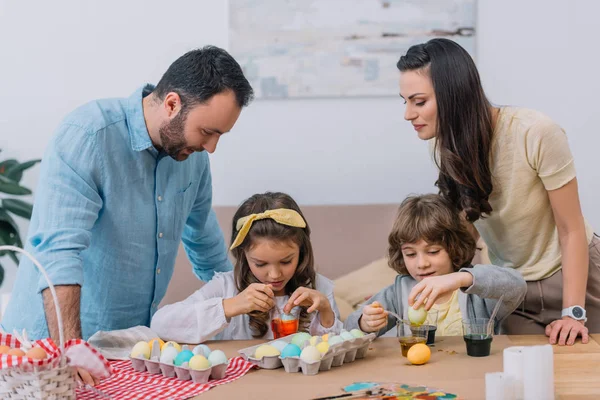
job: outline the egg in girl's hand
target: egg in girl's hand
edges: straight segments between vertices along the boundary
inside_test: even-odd
[[[302,351],[300,357],[304,362],[311,363],[318,361],[321,359],[321,354],[317,349],[315,346],[306,346]]]
[[[211,363],[210,362],[207,358],[202,355],[194,355],[189,361],[189,368],[193,370],[205,370],[211,367]]]
[[[281,354],[281,358],[295,357],[299,357],[301,354],[301,348],[296,345],[292,343],[286,345]]]
[[[270,344],[274,347],[277,348],[280,352],[289,344],[282,340],[277,340]]]
[[[161,363],[169,364],[173,364],[174,360],[177,356],[179,352],[178,352],[176,348],[172,346],[167,346],[169,347],[164,347],[161,353],[160,360]]]
[[[214,365],[227,364],[228,361],[226,356],[224,352],[220,350],[213,350],[208,357],[208,361],[214,366]]]
[[[131,352],[131,357],[134,358],[139,358],[148,359],[150,358],[151,350],[150,346],[147,342],[143,341],[139,341],[141,342],[136,343]]]
[[[169,345],[177,349],[178,352],[181,352],[182,348],[181,347],[178,343],[172,341],[168,341],[163,345],[161,349],[163,349]]]
[[[14,356],[20,356],[22,357],[26,355],[26,353],[22,350],[19,348],[13,348],[15,349],[10,349],[6,354]]]
[[[183,350],[176,356],[173,362],[174,366],[181,366],[185,363],[190,361],[190,359],[195,356],[194,355],[191,350]]]
[[[422,306],[418,308],[420,309],[414,309],[413,307],[409,307],[408,310],[408,318],[411,323],[417,326],[418,326],[422,325],[425,321],[427,317],[427,311],[426,311],[424,306]]]
[[[350,332],[350,333],[353,337],[358,338],[365,336],[365,333],[358,329],[352,329]]]
[[[47,355],[46,351],[40,347],[34,347],[27,351],[26,356],[27,357],[34,359],[41,360],[46,359]]]
[[[340,334],[340,336],[344,341],[346,340],[350,340],[354,339],[354,337],[350,332],[346,331],[342,331]]]
[[[329,349],[329,344],[326,342],[321,342],[316,345],[317,350],[323,355],[327,353]]]
[[[334,335],[329,337],[327,343],[331,346],[341,343],[344,341],[342,337],[338,335]]]
[[[276,348],[271,345],[266,344],[258,347],[255,352],[254,358],[259,359],[261,359],[266,356],[278,356],[280,355],[280,351]]]
[[[0,354],[7,354],[10,349],[11,351],[11,347],[4,345],[0,345]]]
[[[295,344],[299,347],[302,348],[305,342],[310,340],[311,339],[311,335],[305,332],[299,332],[293,336],[291,343]]]
[[[211,354],[211,350],[207,345],[201,344],[195,347],[194,347],[193,351],[194,355],[204,355],[202,356],[207,357]]]

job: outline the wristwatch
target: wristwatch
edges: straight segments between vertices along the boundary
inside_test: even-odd
[[[564,309],[562,310],[561,317],[567,316],[572,318],[576,320],[586,322],[587,320],[586,315],[586,311],[583,307],[576,305]]]

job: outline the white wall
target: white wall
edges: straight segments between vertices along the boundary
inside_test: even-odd
[[[94,98],[128,95],[143,82],[156,82],[170,63],[185,51],[208,43],[227,48],[227,1],[189,0],[175,2],[98,0],[94,1],[62,0],[35,3],[0,0],[0,148],[5,149],[0,158],[14,156],[23,160],[40,156],[60,119],[73,108]],[[215,205],[235,205],[252,193],[270,189],[290,192],[301,204],[397,203],[410,192],[432,192],[435,174],[424,143],[418,140],[410,125],[402,121],[403,106],[398,98],[351,99],[256,101],[244,112],[233,131],[222,139],[218,152],[212,157]],[[527,106],[545,112],[566,128],[575,155],[584,212],[594,226],[600,227],[600,209],[594,207],[597,191],[598,170],[594,163],[600,139],[596,133],[599,121],[596,94],[600,91],[599,62],[594,19],[600,12],[600,2],[593,0],[570,2],[559,0],[478,0],[478,63],[487,92],[495,103]],[[24,183],[34,187],[38,179],[35,169],[26,176]],[[11,286],[7,281],[1,291]]]

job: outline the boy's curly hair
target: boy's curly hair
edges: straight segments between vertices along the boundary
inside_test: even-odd
[[[461,268],[470,266],[476,250],[476,241],[467,229],[466,222],[461,218],[457,209],[447,200],[440,195],[432,194],[418,196],[412,196],[405,199],[400,206],[391,232],[388,239],[389,245],[388,253],[389,259],[389,266],[400,274],[408,274],[402,252],[402,245],[419,242],[421,239],[430,244],[441,245],[448,252],[455,272]]]

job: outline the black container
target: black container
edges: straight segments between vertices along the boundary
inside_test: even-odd
[[[490,355],[491,349],[491,345],[493,337],[491,335],[477,334],[464,335],[464,340],[466,344],[467,352],[468,355],[474,357],[485,357]]]
[[[422,326],[418,328],[427,332],[427,340],[426,345],[430,345],[435,343],[435,335],[437,328],[437,326],[431,325],[422,325]]]

